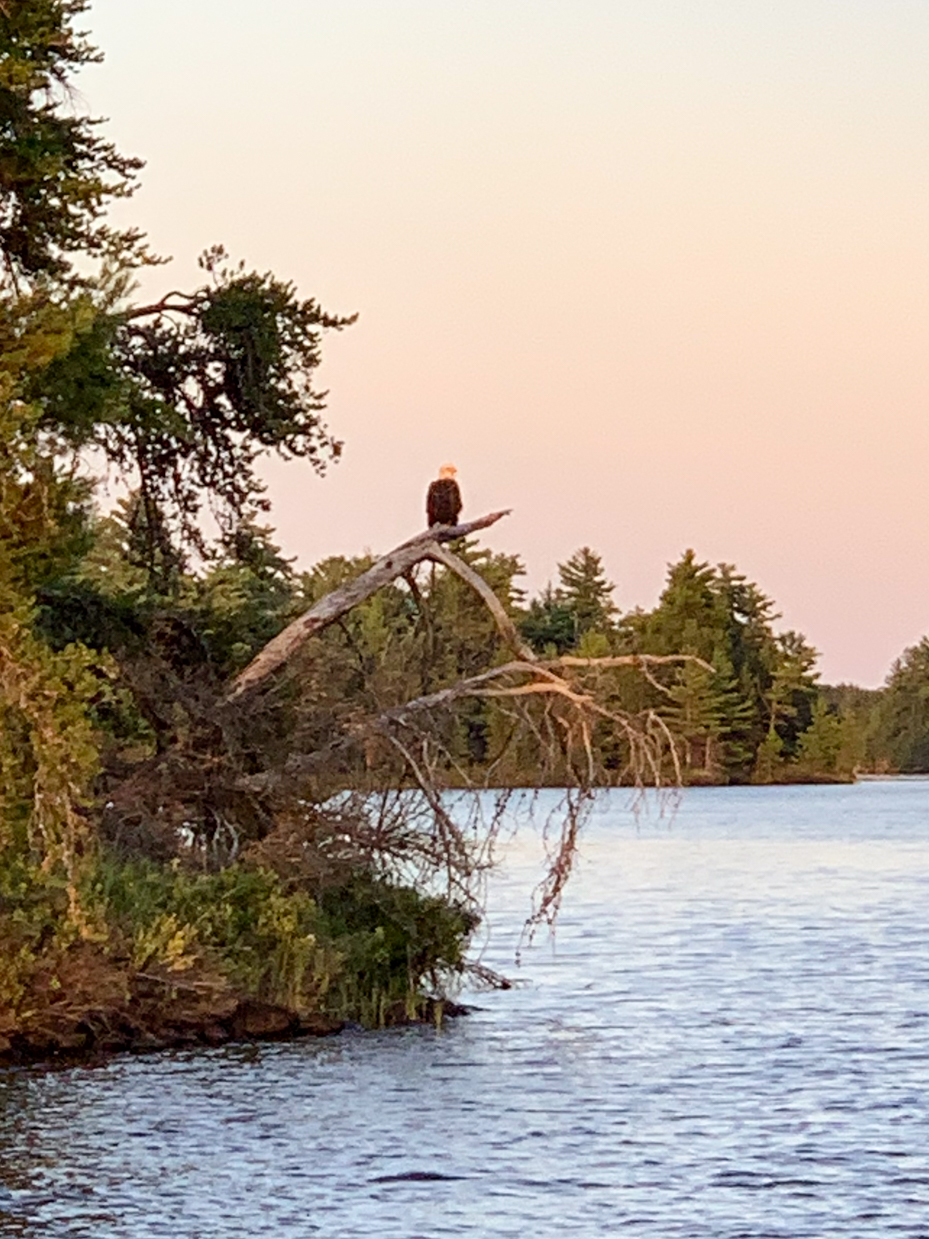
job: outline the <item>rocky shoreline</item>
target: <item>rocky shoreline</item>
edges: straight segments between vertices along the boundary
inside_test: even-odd
[[[320,1013],[306,1016],[284,1007],[248,998],[228,1004],[226,1008],[195,1016],[165,1011],[160,1017],[151,1012],[113,1011],[88,1011],[82,1017],[59,1021],[51,1020],[39,1027],[0,1034],[0,1069],[11,1066],[92,1064],[109,1060],[116,1055],[156,1053],[174,1049],[211,1048],[231,1043],[279,1041],[332,1036],[358,1025]],[[405,1009],[385,1012],[385,1027],[416,1024],[435,1025],[467,1013],[469,1008],[453,1002],[428,999],[419,1018],[410,1018]]]

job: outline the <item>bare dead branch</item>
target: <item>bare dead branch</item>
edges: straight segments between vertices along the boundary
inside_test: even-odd
[[[608,687],[609,671],[636,670],[655,690],[668,690],[660,670],[694,662],[712,673],[712,666],[693,656],[637,654],[540,659],[524,644],[504,605],[478,571],[445,544],[493,524],[507,513],[497,512],[465,524],[424,530],[318,601],[266,646],[230,686],[218,717],[227,748],[186,753],[175,765],[153,758],[160,777],[152,820],[185,826],[193,819],[205,822],[214,850],[233,855],[251,839],[286,866],[340,874],[354,862],[433,891],[438,885],[479,911],[483,881],[512,791],[504,785],[525,776],[534,788],[556,785],[564,789],[558,807],[548,815],[544,834],[548,864],[526,930],[554,921],[576,852],[579,832],[595,786],[613,783],[664,788],[682,777],[674,736],[662,716],[651,708],[628,713],[616,705],[623,698]],[[267,724],[273,741],[266,750],[246,735],[239,719],[242,695],[259,688],[312,638],[397,579],[403,577],[428,623],[412,569],[425,560],[456,574],[481,600],[514,658],[384,710],[380,704],[429,681],[388,662],[389,676],[354,652],[362,691],[343,700],[325,678],[334,667],[333,686],[351,661],[339,641],[324,649],[332,660],[306,664],[306,693],[249,700],[247,728],[258,729],[280,710],[281,726]],[[477,795],[493,778],[501,783],[489,798]],[[481,726],[481,748],[472,748],[473,721]],[[418,627],[408,647],[415,654],[421,645]],[[203,777],[210,760],[217,767],[209,785]],[[179,786],[182,778],[194,785],[195,796]]]
[[[632,655],[594,657],[590,658],[571,655],[564,655],[552,660],[546,660],[542,665],[547,667],[606,668],[615,668],[625,666],[642,669],[654,666],[687,663],[694,663],[708,671],[714,672],[712,665],[693,654],[666,655],[630,654]]]
[[[433,560],[442,564],[458,576],[476,592],[485,604],[493,617],[503,638],[517,656],[529,662],[537,661],[534,651],[523,642],[515,626],[497,596],[484,579],[463,560],[448,549],[437,544],[431,550],[428,557]]]
[[[178,290],[172,290],[163,297],[159,302],[144,306],[137,306],[124,311],[122,315],[125,319],[130,320],[162,314],[178,312],[192,315],[197,312],[198,298],[190,294],[186,294]],[[179,303],[171,300],[174,298],[182,298]]]
[[[227,703],[234,701],[247,691],[254,689],[278,669],[312,636],[321,631],[395,579],[406,574],[416,563],[434,556],[439,544],[461,538],[492,525],[508,514],[510,510],[503,510],[457,526],[437,526],[422,532],[380,558],[367,571],[328,594],[269,642],[234,680],[225,698]]]
[[[568,656],[543,662],[532,662],[521,659],[511,661],[384,711],[375,717],[359,721],[329,744],[311,753],[292,754],[282,770],[244,777],[238,786],[253,792],[263,792],[292,781],[307,778],[329,766],[337,755],[361,743],[366,735],[389,733],[392,726],[411,727],[418,716],[435,714],[450,709],[458,701],[465,698],[508,699],[545,695],[562,698],[579,711],[588,712],[617,726],[635,743],[645,734],[629,717],[603,707],[591,694],[578,690],[556,672],[557,667],[588,669],[638,666],[644,657],[648,662],[671,663],[691,660],[691,656],[647,656],[635,655],[584,659]],[[680,772],[673,740],[667,726],[660,719],[662,743],[669,743],[677,779]],[[651,775],[657,776],[659,765],[656,759],[647,759],[642,753]],[[641,724],[655,726],[650,715]]]

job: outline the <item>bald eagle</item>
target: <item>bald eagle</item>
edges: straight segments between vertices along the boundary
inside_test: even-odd
[[[454,465],[447,464],[440,467],[439,478],[430,484],[427,495],[427,521],[429,526],[440,525],[457,525],[462,506],[460,491],[455,478],[457,471]]]

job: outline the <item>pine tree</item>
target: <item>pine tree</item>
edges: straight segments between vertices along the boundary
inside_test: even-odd
[[[573,620],[575,644],[589,631],[608,632],[611,628],[617,611],[611,597],[615,587],[606,577],[600,556],[585,545],[577,551],[564,563],[558,565],[560,585],[557,598],[569,609]]]
[[[796,762],[798,769],[806,775],[830,775],[849,776],[852,772],[852,765],[847,765],[842,759],[848,755],[849,728],[836,711],[830,710],[825,700],[820,695],[814,703],[810,725],[799,737]]]
[[[797,756],[800,740],[812,723],[817,696],[815,666],[817,652],[796,632],[788,631],[777,636],[774,651],[775,656],[764,702],[768,711],[770,727],[776,731],[781,741],[781,751],[787,761]]]
[[[74,28],[74,19],[89,7],[87,0],[6,0],[0,7],[0,249],[3,265],[0,288],[18,296],[50,281],[77,289],[88,285],[87,259],[138,263],[147,259],[137,230],[115,230],[105,219],[109,202],[132,194],[141,161],[121,155],[99,132],[99,122],[73,112],[69,78],[83,66],[101,57]],[[77,274],[76,257],[82,258],[82,274]]]
[[[669,566],[667,583],[654,610],[629,617],[638,646],[644,652],[666,655],[677,653],[691,654],[712,663],[715,652],[724,645],[725,619],[715,587],[716,573],[708,564],[698,562],[693,550],[687,550],[677,564]]]
[[[887,679],[885,692],[877,712],[878,741],[892,768],[905,773],[921,773],[929,771],[929,637],[924,637],[915,645],[908,648],[894,663]]]
[[[712,567],[689,550],[669,570],[666,586],[654,611],[627,616],[623,625],[631,631],[633,646],[642,652],[662,655],[691,654],[713,667],[712,674],[690,665],[670,674],[670,720],[681,727],[691,749],[691,761],[708,747],[715,756],[720,776],[737,781],[774,778],[779,763],[795,757],[798,739],[811,720],[816,688],[812,669],[816,654],[798,633],[776,634],[772,625],[777,618],[773,602],[731,565]],[[656,696],[654,708],[662,708]]]
[[[539,654],[562,655],[575,644],[577,634],[574,611],[564,597],[549,584],[538,597],[532,599],[528,609],[521,618],[519,625],[521,634]]]
[[[688,771],[698,771],[711,778],[718,772],[720,763],[720,743],[725,730],[725,707],[713,673],[698,663],[688,662],[683,665],[678,679],[667,690],[671,705],[664,712],[676,735],[680,736],[683,743],[682,763]]]

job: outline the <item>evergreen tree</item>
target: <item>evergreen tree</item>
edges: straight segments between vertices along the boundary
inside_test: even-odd
[[[831,711],[838,715],[843,729],[843,745],[839,761],[839,770],[850,774],[857,768],[881,773],[888,769],[889,763],[881,734],[881,714],[887,689],[865,689],[852,684],[820,685],[819,693]]]
[[[600,556],[585,545],[577,551],[564,563],[558,565],[560,585],[558,600],[568,608],[573,619],[575,642],[579,641],[588,631],[609,632],[616,614],[616,609],[611,597],[615,587],[606,577]]]
[[[777,635],[775,642],[774,657],[765,701],[769,716],[769,728],[777,733],[781,744],[780,751],[787,761],[798,756],[800,740],[812,724],[818,697],[814,667],[818,654],[799,633],[788,631]]]
[[[92,717],[93,705],[112,670],[106,659],[74,646],[53,651],[34,630],[35,597],[47,584],[71,570],[88,548],[89,486],[57,458],[55,441],[41,432],[41,412],[28,397],[37,375],[71,347],[78,331],[93,318],[86,289],[93,278],[93,264],[119,254],[144,261],[135,233],[112,230],[103,218],[108,201],[129,194],[138,163],[120,156],[88,119],[74,116],[67,107],[68,75],[95,55],[73,28],[71,19],[87,5],[50,0],[6,0],[0,7],[0,786],[0,934],[4,943],[0,988],[29,966],[39,943],[95,930],[79,891],[94,853],[85,809],[99,759]]]
[[[668,688],[669,705],[662,708],[662,712],[683,743],[683,763],[687,771],[713,781],[726,774],[729,767],[744,762],[747,756],[738,738],[750,713],[750,708],[740,697],[732,677],[717,669],[709,670],[697,662],[685,662]]]
[[[907,649],[894,663],[887,679],[885,692],[877,714],[878,741],[892,768],[904,773],[921,773],[929,771],[929,637],[923,637],[917,644]]]
[[[775,776],[780,765],[795,758],[799,735],[810,724],[816,689],[812,669],[816,654],[797,633],[776,634],[773,627],[776,617],[773,602],[731,565],[712,566],[698,561],[690,549],[669,570],[666,586],[653,612],[628,615],[623,624],[632,634],[633,649],[657,655],[690,654],[710,665],[712,674],[691,663],[670,674],[670,706],[662,706],[657,695],[654,702],[684,734],[687,751],[684,758],[708,777],[710,765],[724,778],[741,781],[752,777],[766,782]]]
[[[539,654],[560,655],[573,647],[577,638],[577,631],[574,611],[562,594],[553,590],[549,583],[539,597],[531,600],[528,610],[520,619],[520,630],[527,641]]]
[[[668,690],[670,705],[664,712],[676,735],[680,735],[683,746],[682,758],[685,768],[691,771],[699,771],[711,778],[720,771],[720,742],[725,730],[725,711],[717,690],[713,683],[714,673],[697,663],[690,662],[683,665],[678,677]]]
[[[698,563],[693,550],[688,550],[677,564],[669,566],[667,581],[656,608],[651,612],[638,612],[628,617],[637,647],[644,652],[666,655],[674,653],[691,654],[711,663],[718,647],[724,645],[724,617],[715,587],[717,573],[706,563]]]
[[[848,729],[838,712],[830,708],[823,697],[819,696],[814,703],[810,725],[799,737],[797,752],[797,767],[801,772],[815,775],[851,776],[853,765],[848,764]]]
[[[0,7],[0,252],[3,258],[0,285],[6,297],[42,290],[47,294],[62,283],[74,289],[88,283],[87,259],[143,262],[146,256],[137,231],[114,229],[105,219],[109,202],[132,194],[141,161],[121,155],[99,132],[99,122],[73,113],[70,80],[79,68],[101,57],[74,28],[74,19],[89,7],[87,0],[6,0]],[[82,274],[76,272],[78,255],[82,261]]]
[[[204,258],[205,284],[185,297],[172,294],[152,306],[130,306],[127,297],[134,268],[152,261],[137,230],[115,228],[106,220],[109,204],[132,193],[140,161],[122,156],[75,104],[72,75],[98,55],[73,25],[86,0],[5,0],[0,5],[0,616],[0,720],[6,820],[14,821],[20,804],[26,831],[0,839],[18,849],[44,891],[67,886],[76,900],[78,862],[91,859],[93,848],[75,836],[87,819],[82,810],[107,727],[135,741],[170,743],[196,693],[233,671],[284,622],[293,591],[286,566],[255,519],[265,504],[253,464],[264,450],[304,458],[320,470],[340,449],[321,422],[322,396],[312,385],[323,330],[344,326],[279,279],[230,265],[217,247]],[[111,466],[139,487],[123,513],[101,522],[92,519],[92,490],[75,465],[87,445],[102,448]],[[219,538],[207,549],[198,517],[205,502],[219,519]],[[192,546],[202,551],[205,575],[187,574],[185,552]]]
[[[100,58],[73,23],[88,7],[86,0],[8,0],[0,6],[0,350],[21,359],[16,396],[36,411],[35,430],[59,456],[94,446],[138,492],[136,536],[147,551],[150,571],[173,570],[185,547],[207,554],[199,513],[207,503],[225,539],[267,505],[254,463],[265,451],[305,460],[321,472],[342,448],[322,421],[323,394],[313,387],[323,332],[342,328],[355,319],[329,315],[312,299],[300,299],[291,283],[229,263],[222,247],[215,246],[200,259],[206,280],[187,294],[173,293],[146,307],[128,303],[134,269],[154,261],[137,230],[112,228],[105,216],[110,203],[133,193],[141,161],[123,156],[101,135],[100,122],[75,111],[71,77],[84,65]]]
[[[221,538],[228,540],[238,525],[268,507],[255,464],[265,452],[306,460],[318,473],[340,455],[341,443],[331,436],[322,418],[323,394],[313,387],[314,372],[320,363],[322,334],[355,321],[329,315],[312,299],[300,299],[291,283],[229,263],[219,246],[200,259],[208,281],[188,294],[173,294],[150,306],[129,306],[104,288],[96,298],[94,317],[76,332],[73,345],[35,374],[26,396],[42,411],[41,427],[74,452],[95,446],[138,491],[138,532],[152,571],[161,571],[190,547],[203,557],[208,554],[200,517],[206,504],[219,526]]]

